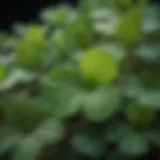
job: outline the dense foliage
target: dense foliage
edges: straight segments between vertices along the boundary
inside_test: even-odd
[[[14,26],[12,35],[2,32],[0,35],[0,145],[0,156],[8,155],[11,160],[34,160],[38,159],[47,160],[68,160],[85,160],[89,159],[94,160],[113,160],[148,159],[155,159],[159,157],[158,152],[160,148],[160,111],[160,11],[160,6],[147,3],[145,0],[82,0],[76,10],[70,7],[65,5],[54,8],[49,8],[42,12],[40,16],[41,24],[17,25]]]

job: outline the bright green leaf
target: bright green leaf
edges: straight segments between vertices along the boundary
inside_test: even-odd
[[[108,52],[110,51],[107,51],[102,48],[91,48],[93,49],[89,49],[81,58],[79,64],[79,69],[81,74],[84,78],[85,80],[93,83],[104,84],[108,84],[113,81],[117,77],[119,70],[119,65],[115,57]]]
[[[43,54],[45,50],[47,47],[47,42],[45,38],[45,35],[43,30],[40,26],[36,26],[32,25],[34,26],[30,26],[24,35],[24,37],[19,41],[15,47],[15,51],[17,63],[19,64],[23,67],[32,68],[40,67],[42,65],[43,59]]]

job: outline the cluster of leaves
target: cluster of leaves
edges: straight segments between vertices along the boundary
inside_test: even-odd
[[[58,160],[65,159],[102,159],[111,160],[120,159],[125,160],[141,158],[145,158],[153,152],[155,155],[160,147],[160,128],[159,124],[160,94],[160,25],[159,12],[160,6],[156,5],[152,5],[143,0],[85,0],[80,2],[79,6],[75,9],[65,5],[54,8],[49,8],[41,13],[40,18],[42,24],[31,24],[27,26],[17,25],[13,28],[14,34],[10,35],[3,33],[0,34],[0,143],[0,156],[7,154],[14,160],[29,160],[42,159],[49,160],[54,159]]]

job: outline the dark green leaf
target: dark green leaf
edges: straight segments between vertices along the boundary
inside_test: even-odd
[[[14,97],[9,97],[11,98],[5,99],[3,100],[3,104],[4,116],[8,123],[20,131],[25,132],[30,132],[46,118],[49,114],[46,108],[42,107],[34,100],[22,98],[22,99]]]
[[[94,131],[90,132],[83,132],[77,133],[77,134],[73,136],[72,141],[72,145],[74,148],[75,149],[80,152],[92,157],[100,157],[105,151],[105,144],[103,139],[101,135],[100,134],[98,135],[94,133]]]
[[[122,138],[118,146],[121,152],[122,152],[129,155],[136,156],[142,155],[146,153],[146,151],[147,153],[149,149],[149,145],[147,139],[141,135],[137,133],[132,133],[130,134],[129,134]]]

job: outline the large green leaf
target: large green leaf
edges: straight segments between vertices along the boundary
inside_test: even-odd
[[[25,138],[18,144],[17,145],[13,151],[13,153],[12,160],[36,160],[38,156],[42,150],[42,145],[41,141],[38,140],[31,136],[32,137],[27,137]]]
[[[1,105],[2,105],[4,112],[4,117],[7,121],[8,123],[17,129],[22,132],[30,132],[42,122],[45,118],[49,116],[49,114],[45,107],[41,107],[35,100],[19,97],[21,98],[14,97],[10,97],[8,98],[3,100]]]
[[[81,58],[79,64],[79,69],[82,76],[87,81],[97,84],[108,84],[112,82],[118,76],[119,70],[119,65],[117,59],[105,49],[100,47],[96,47],[88,50]]]
[[[63,137],[64,133],[64,127],[61,122],[57,121],[53,119],[48,119],[43,122],[32,132],[32,136],[43,144],[43,145],[54,144],[57,142]]]
[[[15,130],[11,127],[6,125],[1,125],[0,128],[0,145],[1,143],[0,148],[0,155],[2,155],[7,152],[11,150],[9,149],[13,149],[13,148],[21,139],[22,138],[20,134]]]
[[[41,93],[42,99],[44,99],[48,105],[53,115],[57,118],[63,118],[74,115],[78,112],[83,102],[83,91],[80,89],[74,86],[74,85],[72,86],[68,84],[62,83],[53,83],[55,82],[48,78],[44,78],[41,87]]]
[[[86,117],[90,120],[95,121],[102,121],[107,119],[114,115],[119,109],[120,104],[121,92],[119,88],[117,87],[111,86],[113,87],[103,88],[99,88],[92,92],[87,95],[86,96],[86,100],[84,106],[84,113]]]

